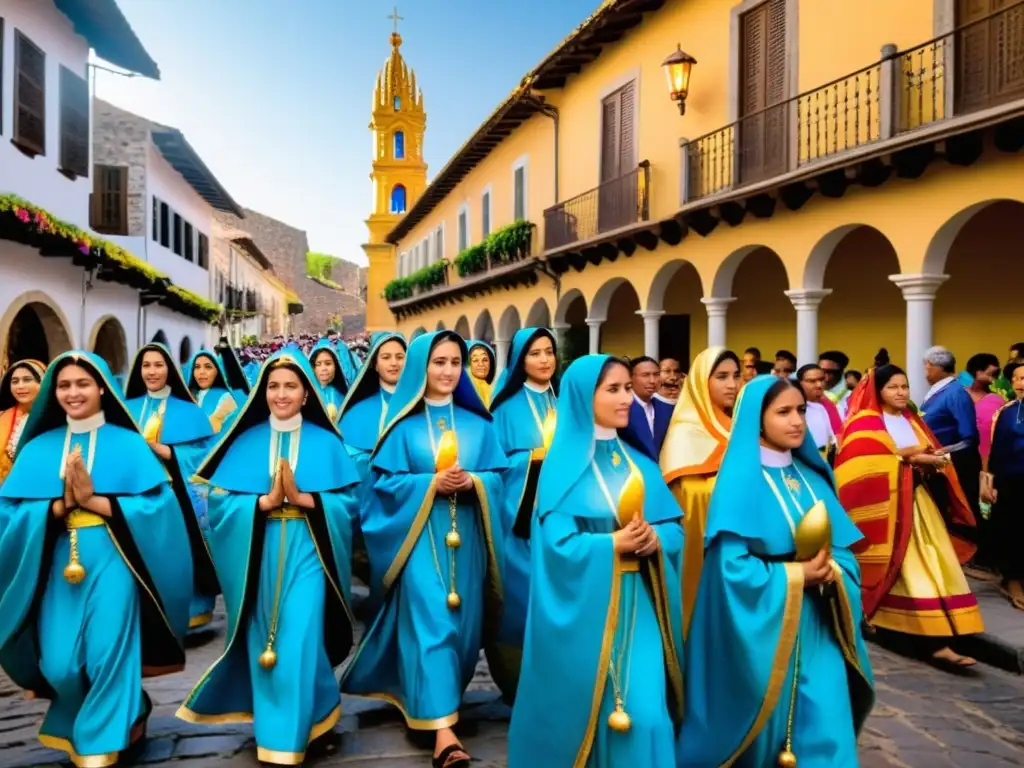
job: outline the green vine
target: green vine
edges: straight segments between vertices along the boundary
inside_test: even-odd
[[[56,217],[47,211],[15,195],[0,195],[0,215],[7,214],[21,224],[25,237],[46,237],[67,241],[69,256],[76,256],[90,268],[107,268],[113,272],[115,281],[137,288],[145,288],[148,292],[163,295],[163,302],[180,312],[212,324],[217,321],[221,311],[221,307],[191,291],[172,284],[166,274],[117,245]]]
[[[460,277],[464,277],[484,271],[488,266],[503,265],[520,259],[529,253],[532,238],[533,226],[531,222],[524,220],[519,220],[494,231],[481,243],[471,246],[458,255],[453,262]]]
[[[388,302],[393,302],[411,298],[417,288],[424,291],[445,283],[447,275],[448,261],[442,260],[420,269],[408,276],[396,278],[388,283],[384,288],[383,295]]]

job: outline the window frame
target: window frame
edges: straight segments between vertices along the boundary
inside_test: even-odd
[[[11,142],[21,151],[30,157],[46,156],[47,119],[46,108],[47,99],[46,66],[46,54],[35,42],[19,29],[15,28],[14,33],[13,69],[12,120],[12,137]],[[21,71],[18,65],[20,57],[21,48],[23,44],[29,45],[39,53],[43,60],[43,80],[40,86],[42,93],[43,112],[40,118],[42,125],[42,137],[41,144],[37,145],[30,141],[26,142],[24,137],[19,134],[19,106]]]
[[[473,246],[472,244],[470,210],[468,201],[460,204],[457,214],[457,253],[461,253]]]
[[[515,160],[512,165],[511,182],[512,193],[511,196],[511,212],[512,222],[529,219],[529,155],[525,154]],[[521,168],[523,172],[523,213],[522,217],[517,217],[517,206],[516,177],[517,173]]]
[[[100,234],[128,236],[129,232],[127,199],[129,170],[128,166],[97,164],[93,170],[93,190],[90,196],[90,216],[89,225],[91,229]],[[105,214],[109,209],[104,198],[112,194],[117,194],[117,213],[113,219],[106,219]],[[117,171],[117,189],[113,191],[107,183],[111,176],[107,175],[112,171]]]
[[[58,122],[58,171],[72,179],[89,177],[92,135],[90,90],[88,81],[61,64],[58,69],[58,97],[59,101]],[[67,156],[73,149],[74,136],[72,131],[67,130],[76,117],[84,119],[85,125],[83,155],[78,168],[72,168]],[[79,89],[79,95],[84,94],[84,113],[77,113],[68,102],[73,100],[70,91],[74,88]]]
[[[481,240],[486,240],[493,231],[493,192],[492,185],[488,184],[481,193]]]

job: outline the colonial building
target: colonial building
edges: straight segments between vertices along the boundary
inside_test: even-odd
[[[202,341],[207,323],[220,313],[203,292],[147,260],[145,248],[138,254],[89,228],[93,179],[91,115],[88,62],[89,50],[122,69],[152,78],[160,77],[158,68],[130,28],[114,0],[6,0],[0,7],[0,228],[0,368],[13,359],[29,357],[47,360],[71,347],[98,351],[118,374],[124,372],[130,354],[150,337],[154,317],[174,328],[178,336]]]
[[[229,315],[238,308],[226,303],[224,291],[218,291],[210,264],[215,209],[239,214],[243,212],[180,131],[148,120],[99,99],[93,99],[93,188],[90,224],[93,229],[132,253],[142,255],[146,261],[166,274],[177,284],[225,307]],[[216,340],[216,328],[194,322],[157,305],[145,308],[141,337],[167,343],[183,364],[203,345],[211,346]]]
[[[366,326],[371,331],[391,329],[394,322],[383,295],[386,284],[396,276],[403,276],[424,266],[435,257],[430,255],[444,251],[444,225],[398,259],[386,238],[410,207],[416,204],[426,187],[427,166],[423,158],[423,145],[426,127],[426,115],[422,93],[417,85],[415,73],[407,65],[400,52],[402,39],[397,30],[399,17],[395,14],[395,29],[390,38],[392,49],[390,56],[379,73],[374,87],[371,123],[374,157],[370,176],[373,186],[374,209],[366,222],[369,233],[369,240],[363,247],[368,259]]]
[[[370,296],[375,296],[375,273],[397,272],[384,291],[399,328],[410,334],[443,326],[493,341],[502,350],[521,324],[550,324],[574,350],[632,354],[666,352],[687,360],[707,344],[760,347],[766,356],[788,347],[805,363],[826,347],[846,350],[855,368],[866,368],[881,345],[909,368],[916,397],[926,389],[920,358],[930,343],[943,343],[962,359],[978,350],[1002,354],[1021,335],[1017,309],[1024,270],[1018,251],[1024,232],[1024,66],[1024,5],[992,0],[869,0],[820,3],[801,0],[607,0],[529,73],[458,151],[385,238],[393,247],[390,265],[379,251],[371,261]],[[449,224],[457,234],[407,271],[402,261]]]

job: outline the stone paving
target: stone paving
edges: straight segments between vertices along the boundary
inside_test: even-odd
[[[985,666],[957,676],[871,646],[879,700],[861,738],[862,768],[992,768],[1024,764],[1024,678]],[[172,715],[197,678],[222,650],[223,623],[219,618],[208,641],[190,649],[188,669],[180,674],[151,681],[146,685],[156,707],[149,723],[149,737],[136,763],[186,768],[238,768],[257,765],[249,726],[197,726],[177,720]],[[393,709],[377,701],[344,697],[343,716],[333,740],[306,761],[308,765],[329,767],[373,764],[374,768],[395,768],[429,764],[429,749],[420,749],[408,740]],[[60,766],[61,754],[42,748],[35,737],[46,703],[27,700],[0,674],[0,767]],[[498,702],[483,662],[467,695],[462,735],[479,768],[505,766],[508,709]]]

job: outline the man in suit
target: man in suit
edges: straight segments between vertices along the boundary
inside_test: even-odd
[[[630,360],[630,368],[634,390],[634,400],[631,407],[629,424],[624,431],[636,437],[654,461],[658,461],[661,449],[673,411],[673,406],[655,397],[660,384],[660,368],[658,362],[647,355]]]

